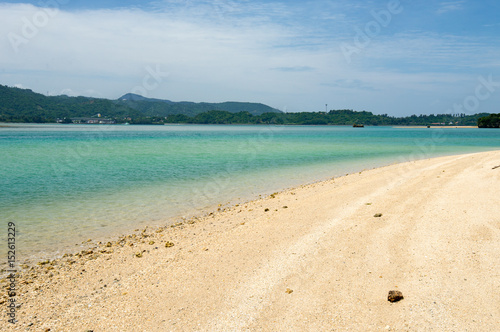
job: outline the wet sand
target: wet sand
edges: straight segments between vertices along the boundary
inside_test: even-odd
[[[26,268],[16,277],[16,324],[9,324],[4,314],[2,324],[8,330],[39,331],[234,331],[493,331],[500,329],[500,184],[500,151],[436,158],[383,167],[285,191],[254,201],[217,211],[167,227],[141,230],[108,243],[96,244],[88,250]],[[389,290],[401,290],[405,299],[395,303],[387,302]],[[3,280],[1,306],[7,307],[6,289],[9,282]]]

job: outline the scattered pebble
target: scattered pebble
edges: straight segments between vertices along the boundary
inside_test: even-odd
[[[174,245],[175,244],[169,241],[168,240],[165,244],[165,247],[170,248],[168,247],[173,247]]]
[[[383,215],[382,213],[378,213],[373,216],[377,218],[384,216]]]
[[[287,295],[288,294],[294,293],[292,292],[294,291],[289,288],[287,288],[286,291]]]
[[[402,292],[395,290],[390,290],[388,294],[388,301],[391,302],[397,302],[403,299],[404,299]]]
[[[269,208],[267,208],[263,211],[268,212],[269,210]]]

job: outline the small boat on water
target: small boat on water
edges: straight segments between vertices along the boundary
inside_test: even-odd
[[[353,124],[353,127],[356,128],[364,128],[364,125],[362,124]]]

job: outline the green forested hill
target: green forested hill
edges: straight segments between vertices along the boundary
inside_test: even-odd
[[[0,85],[0,122],[54,122],[58,119],[74,117],[91,117],[99,113],[115,118],[123,118],[127,116],[136,117],[142,116],[139,112],[123,105],[118,104],[111,100],[82,97],[54,96],[48,97],[34,92],[30,90],[8,87]]]
[[[0,84],[0,122],[54,122],[58,119],[77,117],[91,117],[99,113],[106,117],[115,119],[119,122],[125,122],[127,117],[136,120],[154,117],[164,117],[174,114],[182,114],[192,116],[212,110],[227,111],[233,113],[246,111],[254,115],[258,115],[268,112],[281,112],[264,104],[235,102],[215,103],[174,102],[166,100],[150,99],[131,94],[125,95],[117,100],[113,100],[85,97],[52,96],[48,97],[30,90],[4,86]]]
[[[183,114],[189,116],[195,116],[198,114],[214,110],[226,111],[230,113],[247,112],[253,115],[260,115],[264,113],[280,113],[280,111],[266,105],[258,103],[238,102],[209,103],[179,102],[174,102],[167,100],[151,99],[133,94],[127,94],[118,99],[119,104],[138,110],[145,116],[162,117],[175,114]]]

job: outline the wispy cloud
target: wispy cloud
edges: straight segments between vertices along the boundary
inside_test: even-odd
[[[437,14],[443,14],[454,11],[464,10],[464,4],[467,2],[464,0],[460,0],[458,1],[453,1],[443,2],[439,3],[439,7],[436,11]]]
[[[367,90],[371,91],[375,91],[378,90],[374,87],[361,80],[357,79],[339,79],[329,83],[322,83],[322,85],[332,87],[336,87],[346,89]]]
[[[389,38],[384,38],[367,51],[367,56],[376,61],[382,61],[386,66],[395,70],[412,71],[412,67],[419,71],[423,67],[442,72],[459,72],[465,70],[470,70],[479,66],[493,61],[496,62],[498,57],[494,54],[500,51],[498,44],[500,38],[470,37],[423,32],[410,32],[398,34]]]
[[[293,67],[279,67],[271,68],[274,70],[284,72],[309,72],[314,70],[314,68],[309,66],[295,66]]]

